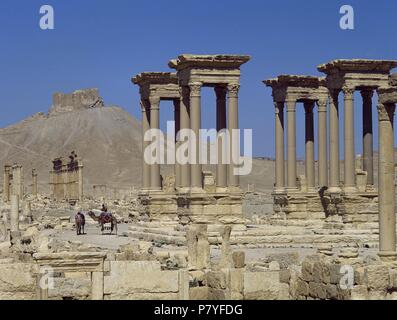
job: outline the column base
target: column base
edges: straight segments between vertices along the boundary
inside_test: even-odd
[[[227,191],[229,192],[227,193],[234,194],[238,194],[242,193],[242,190],[240,186],[228,186]]]
[[[393,262],[397,261],[397,252],[395,251],[380,251],[378,254],[378,255],[382,261],[387,262]]]
[[[301,190],[297,187],[287,187],[286,190],[287,193],[299,193],[300,191]]]
[[[344,193],[356,193],[357,191],[357,190],[356,186],[345,186],[343,189]]]
[[[330,187],[326,190],[330,193],[341,193],[342,191],[342,189],[341,188],[336,186],[331,186],[333,187]]]
[[[282,195],[286,194],[286,189],[284,188],[276,188],[273,190],[273,194],[276,195]]]
[[[191,187],[190,189],[190,193],[205,193],[206,191],[201,187]]]
[[[181,187],[176,190],[176,191],[181,194],[185,194],[190,193],[191,188],[189,187]]]
[[[228,188],[224,186],[217,186],[216,189],[216,193],[226,193],[228,192]]]

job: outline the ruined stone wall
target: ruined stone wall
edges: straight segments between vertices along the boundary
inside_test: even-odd
[[[36,281],[33,275],[33,264],[25,263],[14,263],[8,259],[0,260],[0,300],[32,300],[36,298]]]
[[[104,289],[104,300],[153,300],[157,299],[164,300],[180,300],[186,298],[187,290],[189,283],[188,277],[184,276],[184,271],[162,271],[160,263],[156,261],[105,261]],[[6,259],[0,261],[0,300],[16,299],[19,300],[35,300],[37,292],[36,290],[35,263],[12,263]],[[48,300],[57,300],[70,299],[87,300],[91,299],[91,274],[88,272],[64,272],[54,274],[53,281],[54,286],[49,288],[48,295]]]
[[[99,95],[98,89],[87,89],[76,91],[70,94],[58,93],[53,94],[53,105],[49,112],[49,116],[53,116],[59,114],[67,112],[79,111],[80,110],[98,107],[103,107],[104,105],[102,98]]]
[[[339,300],[397,300],[397,265],[394,263],[381,262],[377,256],[363,257],[358,258],[358,253],[352,250],[339,253],[339,257],[325,257],[321,255],[308,256],[303,262],[301,268],[291,279],[291,291],[293,299],[306,300],[322,300],[326,299]],[[350,284],[347,276],[349,267],[353,274]]]

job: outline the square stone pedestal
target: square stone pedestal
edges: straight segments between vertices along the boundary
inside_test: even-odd
[[[178,215],[182,224],[188,224],[192,223],[197,224],[221,225],[225,224],[240,225],[244,225],[245,223],[242,211],[242,201],[243,195],[241,191],[235,192],[210,192],[203,190],[196,190],[188,193],[180,193],[177,195],[178,201]]]
[[[149,191],[147,192],[141,192],[138,197],[139,202],[141,207],[140,212],[140,216],[148,216],[151,221],[163,222],[168,221],[178,221],[178,207],[176,194],[166,193],[162,191]]]

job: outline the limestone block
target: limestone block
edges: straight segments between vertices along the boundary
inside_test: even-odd
[[[369,293],[368,300],[385,300],[387,296],[387,292],[385,291],[376,290],[374,291],[370,290]]]
[[[277,300],[290,300],[290,289],[288,284],[284,283],[280,283],[279,290],[279,294]]]
[[[240,268],[244,268],[245,266],[245,252],[243,251],[235,251],[237,252],[233,252],[232,256],[234,267],[234,268],[238,269]]]
[[[366,267],[366,275],[368,283],[368,287],[371,291],[374,290],[374,291],[379,290],[379,291],[386,290],[388,287],[390,282],[389,277],[389,271],[387,266],[383,265],[371,265]]]
[[[359,192],[365,192],[366,190],[368,175],[366,171],[358,170],[356,168],[356,185]]]
[[[18,263],[14,264],[0,264],[0,292],[35,292],[36,288],[36,279],[32,277],[32,271],[33,265],[31,264]]]
[[[168,292],[164,293],[152,292],[116,292],[114,293],[105,295],[103,300],[130,300],[134,301],[139,300],[147,301],[158,300],[170,300],[175,301],[179,299],[178,293]]]
[[[278,299],[279,295],[280,285],[279,276],[279,272],[244,272],[244,299],[249,300],[274,300]]]
[[[388,293],[386,297],[386,300],[397,300],[397,292],[390,292],[392,293]]]
[[[207,287],[191,287],[189,291],[189,295],[191,300],[208,300],[209,294],[209,288]]]
[[[166,176],[163,180],[163,189],[165,193],[171,193],[175,192],[175,176],[173,175],[169,175],[171,176]]]
[[[356,287],[355,285],[351,291],[351,300],[368,300],[369,296],[368,295],[368,290],[367,286],[363,285],[357,285]]]
[[[284,269],[280,271],[280,282],[282,283],[289,284],[291,279],[291,271],[288,269]]]
[[[221,271],[209,271],[206,275],[206,284],[209,288],[218,289],[226,289],[227,287],[227,282],[225,273]]]
[[[364,267],[356,267],[354,270],[354,281],[355,285],[364,285],[366,284],[366,280],[365,269]]]
[[[280,266],[278,262],[277,261],[273,261],[269,263],[269,270],[274,271],[280,271]]]
[[[326,299],[333,300],[339,299],[338,298],[338,290],[336,285],[332,284],[327,284],[325,287],[326,295]]]
[[[134,272],[130,272],[128,276],[120,274],[116,276],[111,273],[111,276],[105,276],[105,293],[107,294],[121,292],[165,293],[168,292],[178,292],[178,271],[153,271],[149,272],[143,271],[136,271]]]
[[[313,279],[313,263],[310,262],[310,261],[305,260],[302,264],[302,279],[307,282],[312,281]]]
[[[149,261],[112,261],[110,276],[104,276],[105,294],[111,294],[119,292],[132,292],[155,293],[178,292],[178,271],[160,271],[160,263]]]
[[[329,266],[330,274],[330,283],[332,284],[339,285],[340,283],[340,281],[343,275],[341,273],[341,265],[339,264],[332,264]]]
[[[242,269],[230,269],[229,272],[229,282],[230,298],[233,300],[242,300],[243,298],[244,284],[243,282],[244,278],[244,273]]]
[[[91,279],[82,279],[54,278],[54,288],[50,288],[48,291],[49,298],[56,298],[61,299],[66,297],[73,298],[89,297],[91,293]]]
[[[228,294],[227,290],[220,289],[208,288],[208,300],[214,300],[219,301],[224,300],[228,300]]]
[[[327,264],[321,261],[319,262],[315,262],[312,269],[313,281],[319,283],[330,283],[330,272],[329,268]]]
[[[189,298],[190,277],[188,271],[184,270],[180,270],[179,273],[179,300],[189,300],[190,296]]]
[[[11,300],[29,300],[27,301],[35,300],[37,295],[35,291],[27,292],[4,292],[0,291],[0,301]]]
[[[312,298],[324,300],[327,296],[326,287],[324,284],[320,283],[313,282],[309,282],[309,294]]]
[[[308,296],[309,294],[309,284],[307,282],[300,279],[297,280],[296,294],[300,296]]]
[[[389,286],[388,288],[392,290],[397,290],[397,270],[393,269],[389,270],[389,280],[390,278]]]

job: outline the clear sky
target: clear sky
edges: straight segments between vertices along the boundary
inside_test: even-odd
[[[392,0],[331,0],[280,0],[276,1],[258,0],[223,0],[219,1],[207,0],[194,1],[188,0],[137,1],[131,0],[0,0],[0,38],[1,42],[0,59],[0,91],[1,97],[0,126],[11,124],[37,112],[49,110],[53,91],[70,92],[81,88],[98,87],[106,103],[120,105],[135,116],[140,117],[138,89],[131,84],[130,77],[142,71],[168,71],[167,62],[181,53],[211,54],[220,53],[249,54],[253,59],[242,68],[240,100],[240,127],[254,130],[254,155],[259,156],[274,156],[274,113],[270,90],[262,85],[261,81],[282,74],[308,74],[319,75],[316,65],[338,58],[356,58],[397,59],[396,18],[397,2]],[[206,89],[203,93],[203,127],[210,128],[215,127],[215,102],[212,90]],[[339,9],[344,4],[351,4],[355,10],[355,31],[346,31],[339,29]],[[39,27],[39,8],[46,3],[55,8],[55,30],[42,31]],[[303,107],[299,107],[297,126],[298,130],[298,156],[304,154]],[[356,106],[356,152],[361,151],[361,109]],[[171,105],[163,104],[161,121],[163,127],[166,120],[172,118]]]

